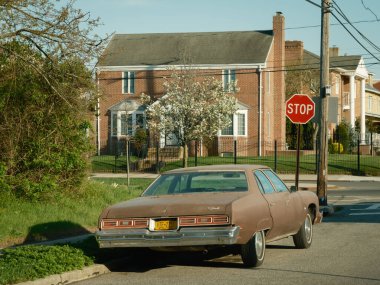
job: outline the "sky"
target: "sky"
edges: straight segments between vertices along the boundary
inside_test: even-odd
[[[100,35],[119,33],[132,34],[147,33],[206,32],[231,31],[271,30],[273,17],[277,11],[282,12],[285,17],[285,34],[286,40],[298,40],[303,41],[305,49],[318,55],[320,54],[320,35],[321,9],[309,2],[320,5],[322,0],[199,0],[77,0],[76,7],[89,12],[92,18],[99,17],[103,25],[95,31]],[[332,12],[342,23],[347,22],[339,15],[339,11],[344,14],[361,35],[350,25],[345,25],[353,35],[349,34],[333,15],[330,15],[330,32],[329,47],[338,46],[340,55],[362,55],[368,71],[373,72],[376,79],[380,79],[380,0],[330,0],[335,2]],[[371,43],[364,39],[368,39]]]

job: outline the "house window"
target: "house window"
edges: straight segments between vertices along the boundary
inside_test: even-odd
[[[340,92],[340,80],[339,76],[336,76],[335,89],[335,94],[337,94],[337,96]]]
[[[122,84],[123,94],[131,94],[135,93],[135,72],[123,72]]]
[[[224,129],[220,131],[220,135],[223,136],[246,136],[247,134],[247,110],[238,110],[231,118],[231,122],[230,126],[229,126]]]
[[[236,78],[236,74],[235,70],[223,70],[223,88],[225,92],[235,92],[234,83],[235,85]]]
[[[221,131],[221,135],[226,136],[230,135],[232,136],[234,134],[233,129],[234,123],[233,125],[234,121],[234,117],[233,114],[230,118],[231,123],[230,124],[230,125],[225,128]]]
[[[351,109],[350,108],[350,97],[348,92],[344,92],[343,95],[342,100],[343,110]]]
[[[112,136],[128,136],[126,135],[132,136],[134,135],[137,128],[145,128],[145,117],[144,113],[140,112],[126,113],[128,112],[122,111],[118,111],[116,112],[112,112],[111,116],[112,118],[111,124]]]
[[[237,134],[243,136],[246,134],[245,118],[245,114],[238,114],[240,113],[236,114],[237,118]]]
[[[371,96],[369,96],[368,99],[368,111],[371,112],[372,110],[372,101],[373,97]]]

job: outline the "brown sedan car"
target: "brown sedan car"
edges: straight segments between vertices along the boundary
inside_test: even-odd
[[[259,266],[264,260],[266,243],[290,236],[292,235],[296,248],[308,248],[312,242],[312,225],[322,220],[317,197],[314,193],[307,191],[291,191],[277,175],[269,167],[256,165],[221,165],[217,166],[198,167],[173,170],[161,175],[142,193],[141,197],[114,205],[104,210],[99,219],[99,229],[96,235],[100,248],[119,247],[142,247],[170,250],[198,249],[203,250],[217,246],[229,247],[234,252],[240,252],[244,265],[252,267]]]

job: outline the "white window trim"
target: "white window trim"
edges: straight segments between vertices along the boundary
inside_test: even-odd
[[[235,81],[234,79],[235,83],[237,81],[236,77],[236,70],[234,69],[226,69],[222,70],[222,78],[223,90],[226,92],[235,92],[235,90],[230,90],[232,89],[225,90],[224,87],[226,82],[225,80],[225,76],[227,72],[227,84],[231,84],[232,81],[231,76],[231,72],[232,74],[231,70],[232,71],[235,72]]]
[[[125,137],[128,135],[121,134],[121,116],[124,114],[132,114],[132,136],[134,136],[135,135],[136,127],[137,120],[136,119],[137,115],[142,114],[144,119],[143,128],[146,128],[146,116],[144,112],[140,111],[129,112],[123,111],[115,111],[111,112],[111,136],[114,137]],[[112,132],[114,128],[113,116],[116,112],[117,116],[117,126],[116,131],[117,129],[117,133],[116,135]]]
[[[222,135],[222,130],[219,130],[218,135],[218,136],[223,137],[247,137],[248,135],[248,110],[237,110],[233,116],[233,135]],[[243,114],[245,117],[244,125],[245,133],[244,135],[238,135],[238,118],[237,114]]]
[[[131,83],[130,74],[132,73],[136,73],[133,71],[124,71],[126,72],[122,72],[122,94],[134,94],[134,92],[131,92]],[[128,78],[128,88],[127,92],[123,92],[125,91],[125,79]]]

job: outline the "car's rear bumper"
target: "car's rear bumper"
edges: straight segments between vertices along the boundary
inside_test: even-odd
[[[102,230],[95,233],[100,248],[125,247],[156,247],[179,246],[190,246],[213,245],[228,245],[235,244],[239,235],[240,227],[236,226],[234,227],[228,226],[230,227],[201,227],[183,228],[177,231],[161,231],[153,232],[146,229],[111,230]]]

